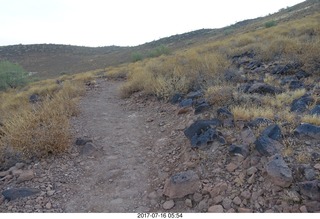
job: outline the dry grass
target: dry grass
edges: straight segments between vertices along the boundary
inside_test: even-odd
[[[308,123],[313,124],[319,126],[320,126],[320,116],[316,115],[304,115],[303,117],[302,115],[301,121],[304,123]]]
[[[231,104],[233,101],[233,96],[234,88],[230,86],[224,85],[226,86],[217,85],[216,86],[212,86],[208,88],[205,94],[205,96],[209,103],[213,105],[220,106],[225,106]]]
[[[235,121],[236,120],[251,120],[260,117],[267,118],[273,120],[275,115],[274,109],[269,107],[264,107],[254,106],[248,107],[250,106],[234,106],[232,107],[231,108],[231,112],[233,113]]]
[[[23,154],[26,158],[35,157],[42,157],[64,151],[70,146],[70,142],[69,117],[73,116],[78,114],[77,102],[79,97],[84,91],[83,83],[78,81],[66,81],[61,85],[56,85],[55,80],[47,81],[37,82],[21,91],[10,91],[5,93],[1,93],[0,97],[2,102],[0,109],[3,126],[0,131],[4,134],[0,139],[0,151],[4,151],[5,148],[9,147]],[[36,104],[29,103],[29,95],[36,92],[42,96],[42,101]],[[50,88],[55,87],[55,89]]]

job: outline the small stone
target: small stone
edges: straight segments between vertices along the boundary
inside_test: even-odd
[[[233,203],[237,205],[240,205],[242,201],[241,200],[238,196],[233,199]]]
[[[318,170],[320,170],[320,163],[319,163],[315,165],[314,168]]]
[[[226,167],[227,171],[230,172],[234,172],[237,168],[238,166],[237,165],[233,163],[229,163]]]
[[[275,212],[271,209],[269,209],[264,212],[265,213],[273,213]]]
[[[164,187],[164,195],[168,196],[170,198],[181,198],[189,194],[193,194],[194,193],[199,189],[200,185],[200,181],[198,175],[193,171],[189,170],[189,171],[177,173],[168,179],[167,180]]]
[[[173,200],[170,200],[163,203],[163,209],[168,210],[172,209],[173,208],[175,204]]]
[[[245,129],[241,132],[241,137],[243,144],[248,145],[249,145],[255,142],[256,140],[256,138],[252,130],[248,127],[247,128],[243,128]]]
[[[229,149],[229,153],[233,155],[241,156],[245,158],[249,155],[249,151],[248,146],[244,145],[237,145],[234,144],[230,145]]]
[[[205,199],[203,199],[203,200],[199,202],[198,207],[199,211],[204,212],[208,210],[208,201]]]
[[[38,204],[37,203],[34,207],[36,208],[34,209],[42,209],[42,206]]]
[[[253,184],[255,181],[255,174],[253,174],[248,180],[247,182],[250,184]]]
[[[256,173],[257,172],[257,168],[255,167],[249,167],[251,168],[247,169],[247,175],[251,176],[252,175]]]
[[[21,188],[17,189],[13,188],[14,189],[8,189],[2,192],[2,194],[4,197],[6,199],[10,201],[14,200],[18,198],[31,196],[36,194],[40,192],[38,189]]]
[[[186,199],[185,201],[185,205],[190,208],[192,208],[193,204],[192,206],[192,200],[190,199]]]
[[[231,207],[232,200],[228,198],[225,198],[222,203],[222,206],[225,208],[223,209],[229,210]]]
[[[195,202],[199,202],[203,199],[202,194],[201,194],[197,192],[195,194],[194,192],[193,199]]]
[[[241,197],[245,199],[250,199],[251,197],[251,193],[250,192],[246,190],[247,191],[244,191],[241,193]]]
[[[238,212],[241,213],[252,213],[251,209],[245,208],[238,208]]]
[[[309,181],[311,181],[315,179],[315,175],[316,175],[314,170],[311,168],[306,168],[304,171],[305,178]]]
[[[208,212],[211,213],[223,213],[224,211],[223,207],[220,205],[216,205],[209,207]]]
[[[19,183],[31,180],[34,178],[34,174],[33,170],[30,169],[30,170],[23,171],[20,175],[17,180],[17,183]]]
[[[42,203],[42,202],[44,198],[45,197],[40,196],[36,198],[36,202],[38,203]]]
[[[77,138],[75,144],[79,146],[85,145],[85,144],[89,142],[92,143],[93,142],[92,139],[91,139],[87,137],[83,137],[81,138]]]
[[[55,190],[49,190],[48,192],[47,190],[47,195],[50,196],[52,196],[55,192]]]
[[[308,213],[307,207],[305,206],[301,206],[300,208],[300,212],[303,213]]]
[[[18,169],[22,169],[25,165],[24,163],[16,163],[15,167]]]
[[[309,181],[298,183],[296,184],[298,185],[300,189],[300,193],[308,197],[312,200],[316,201],[320,201],[320,188],[319,186],[320,182],[319,180],[315,180],[313,181]]]
[[[152,191],[154,192],[149,193],[147,197],[150,199],[154,199],[158,198],[157,192],[156,191]],[[110,181],[110,180],[109,179],[109,181]]]
[[[221,194],[224,194],[225,192],[228,188],[228,186],[226,182],[221,182],[217,184],[212,188],[212,190],[210,192],[211,197],[215,197]]]
[[[213,198],[213,203],[215,204],[219,204],[223,201],[223,197],[220,195],[217,196]]]
[[[9,175],[9,171],[3,171],[1,172],[0,173],[0,177],[4,177],[8,175]]]
[[[225,213],[236,213],[235,209],[231,208]]]
[[[48,210],[52,208],[52,204],[49,202],[45,205],[46,209],[48,209]]]

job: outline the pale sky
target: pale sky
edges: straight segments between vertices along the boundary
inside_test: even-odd
[[[126,46],[133,46],[170,36],[204,28],[218,28],[230,25],[243,20],[267,15],[276,12],[280,9],[303,2],[303,0],[184,0],[89,0],[85,1],[79,0],[0,0],[0,45],[52,43],[85,46],[107,46],[111,45]]]

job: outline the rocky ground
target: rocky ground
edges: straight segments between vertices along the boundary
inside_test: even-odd
[[[74,143],[67,153],[47,159],[25,163],[18,163],[6,171],[0,172],[0,189],[2,193],[0,200],[0,212],[7,212],[235,212],[320,212],[320,127],[309,124],[304,124],[288,129],[285,123],[276,123],[263,117],[250,121],[234,121],[232,113],[226,108],[213,107],[206,103],[201,92],[192,92],[187,95],[176,95],[169,104],[138,92],[126,100],[119,100],[116,90],[120,83],[101,79],[87,94],[80,103],[81,114],[72,121],[74,133]],[[233,59],[245,76],[247,70],[261,75],[272,68],[279,78],[293,87],[305,86],[304,81],[308,76],[301,71],[298,66],[280,63],[271,65],[254,61],[249,53]],[[244,80],[239,87],[246,92],[262,95],[278,92],[277,88],[258,80]],[[316,90],[314,86],[307,89],[310,94],[293,102],[290,110],[300,113],[308,113],[307,106]],[[235,74],[229,80],[240,76]],[[289,71],[291,79],[287,76]]]

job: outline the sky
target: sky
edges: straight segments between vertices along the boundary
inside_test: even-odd
[[[96,47],[113,45],[122,46],[135,46],[170,36],[204,28],[221,28],[246,19],[250,19],[267,15],[276,12],[280,9],[303,2],[302,0],[182,0],[60,0],[0,0],[0,46],[20,44],[35,44],[48,43]]]

